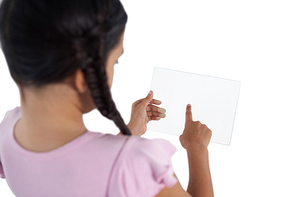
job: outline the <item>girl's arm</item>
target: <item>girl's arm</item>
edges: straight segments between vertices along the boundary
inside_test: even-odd
[[[171,188],[165,188],[155,197],[164,197],[168,196],[173,197],[186,197],[190,196],[197,197],[213,197],[214,195],[209,165],[208,151],[207,147],[209,143],[212,134],[210,129],[205,125],[200,123],[199,121],[195,122],[192,119],[191,107],[192,106],[188,105],[186,111],[186,119],[185,128],[183,133],[180,137],[181,144],[187,151],[189,167],[189,182],[187,192],[182,188],[179,182]]]

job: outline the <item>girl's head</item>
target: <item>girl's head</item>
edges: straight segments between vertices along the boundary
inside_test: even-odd
[[[72,76],[77,73],[81,73],[86,83],[87,88],[90,92],[93,103],[104,116],[112,120],[118,126],[122,133],[130,135],[130,133],[118,111],[112,99],[110,91],[113,75],[113,67],[117,59],[121,54],[123,50],[122,46],[123,34],[127,20],[127,16],[121,3],[117,0],[3,0],[0,10],[0,37],[2,49],[9,67],[10,73],[13,79],[17,84],[21,91],[23,99],[25,99],[23,89],[34,89],[34,91],[40,91],[49,85],[67,83]]]

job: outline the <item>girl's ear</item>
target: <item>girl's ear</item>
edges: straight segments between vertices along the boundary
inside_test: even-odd
[[[77,69],[77,70],[74,75],[74,82],[77,90],[81,93],[85,93],[87,91],[88,87],[86,81],[84,79],[84,75],[81,69]]]

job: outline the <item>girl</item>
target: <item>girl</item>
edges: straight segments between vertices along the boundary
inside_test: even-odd
[[[147,97],[139,100],[133,104],[130,123],[126,126],[115,105],[110,92],[112,84],[114,65],[123,52],[123,41],[127,16],[121,3],[117,0],[4,0],[0,9],[0,35],[2,48],[12,77],[20,90],[21,106],[7,112],[0,126],[0,176],[5,179],[15,195],[19,197],[76,197],[108,196],[112,197],[169,196],[173,197],[192,196],[213,196],[213,192],[209,168],[207,147],[211,137],[211,132],[207,126],[192,120],[191,105],[187,105],[185,129],[179,140],[187,151],[190,175],[187,193],[181,186],[172,169],[171,158],[176,149],[170,142],[159,139],[150,140],[139,137],[147,130],[146,124],[152,120],[158,120],[165,115],[165,110],[155,106],[162,102],[153,99],[153,91]],[[88,131],[83,123],[82,115],[94,109],[98,109],[102,115],[112,120],[120,130],[119,136]]]

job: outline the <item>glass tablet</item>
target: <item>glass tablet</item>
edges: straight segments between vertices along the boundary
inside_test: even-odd
[[[192,105],[192,113],[194,122],[198,120],[202,123],[207,125],[212,131],[212,135],[211,142],[228,145],[230,144],[237,106],[241,82],[233,80],[226,79],[202,75],[171,70],[160,68],[155,68],[154,71],[151,85],[151,89],[154,93],[154,98],[162,101],[161,107],[166,109],[166,117],[158,121],[150,121],[148,125],[148,130],[180,136],[183,132],[185,124],[185,115],[187,103]]]

